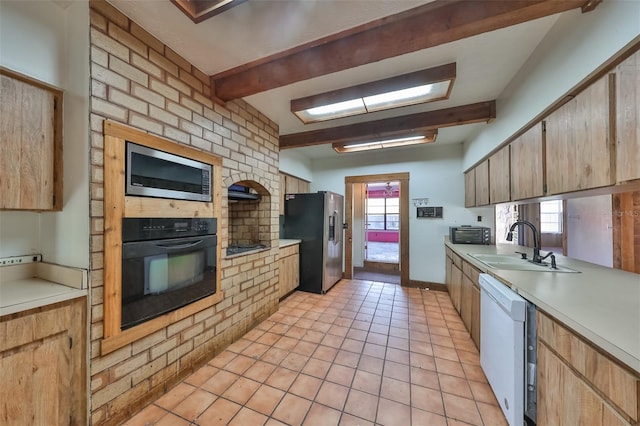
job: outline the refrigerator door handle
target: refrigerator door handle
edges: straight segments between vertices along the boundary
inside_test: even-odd
[[[330,216],[329,217],[329,232],[328,241],[334,241],[335,239],[335,226],[336,212],[335,212]]]

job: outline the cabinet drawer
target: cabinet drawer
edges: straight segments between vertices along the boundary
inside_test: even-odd
[[[462,264],[463,262],[461,257],[455,253],[452,253],[452,260],[455,266],[456,265],[461,271],[462,269]]]

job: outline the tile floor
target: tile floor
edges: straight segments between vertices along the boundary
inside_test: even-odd
[[[399,243],[381,242],[373,242],[369,241],[367,244],[366,256],[366,260],[371,261],[394,262],[396,263],[399,262]]]
[[[245,426],[262,425],[430,425],[506,425],[505,420],[479,364],[479,354],[446,293],[397,286],[368,281],[342,280],[325,295],[297,292],[282,302],[279,311],[244,336],[211,361],[128,421],[125,425],[216,425],[225,424]]]

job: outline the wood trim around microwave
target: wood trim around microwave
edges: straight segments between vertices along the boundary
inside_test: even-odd
[[[216,273],[217,289],[215,294],[126,330],[121,330],[122,219],[128,217],[204,217],[221,218],[221,210],[222,159],[214,155],[201,151],[107,120],[104,124],[104,326],[101,353],[105,355],[182,319],[214,305],[223,300],[224,296],[220,288],[221,270],[218,266]],[[170,199],[130,196],[125,195],[125,173],[126,145],[128,141],[212,165],[213,175],[212,202],[187,201]],[[221,248],[219,243],[216,249],[217,265],[221,264]],[[220,235],[220,220],[216,234]]]

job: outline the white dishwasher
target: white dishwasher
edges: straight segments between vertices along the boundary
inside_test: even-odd
[[[527,334],[526,318],[535,314],[535,307],[498,280],[487,274],[480,274],[479,282],[481,289],[480,353],[481,365],[508,422],[512,426],[525,424],[525,410],[528,418],[526,422],[535,421],[535,332],[533,331],[533,343],[528,344]],[[527,352],[531,352],[532,363],[526,362]],[[534,400],[525,402],[525,394]],[[528,345],[529,351],[525,351],[525,344]],[[532,317],[535,331],[535,317]],[[525,365],[529,374],[525,374]],[[525,382],[529,391],[525,391]]]

